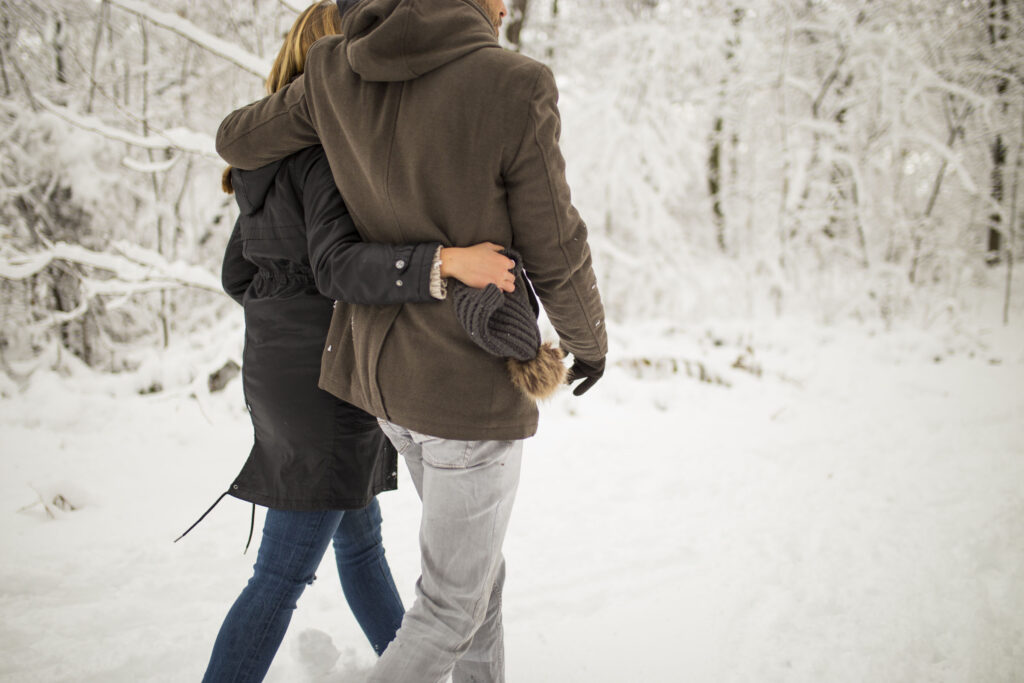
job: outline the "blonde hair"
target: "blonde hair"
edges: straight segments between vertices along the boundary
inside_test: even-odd
[[[266,82],[267,94],[273,94],[304,71],[307,51],[320,38],[341,33],[341,18],[334,0],[322,0],[309,7],[300,14],[289,31],[272,67]]]
[[[274,62],[266,81],[267,95],[275,93],[304,71],[307,51],[320,38],[341,33],[341,20],[335,0],[320,0],[303,11],[297,18],[288,32]],[[233,191],[230,176],[231,167],[229,165],[222,174],[222,189],[230,195]]]

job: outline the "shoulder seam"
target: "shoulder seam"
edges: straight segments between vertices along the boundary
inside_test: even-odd
[[[525,111],[523,119],[523,123],[518,140],[518,145],[514,153],[509,160],[509,166],[511,166],[522,150],[527,133],[532,117],[531,111],[538,84],[545,68],[543,64],[537,62],[538,69],[525,102]]]

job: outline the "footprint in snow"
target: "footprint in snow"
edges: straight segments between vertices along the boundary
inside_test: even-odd
[[[295,642],[293,654],[307,674],[310,683],[363,683],[370,669],[358,664],[355,648],[348,647],[342,652],[335,646],[330,635],[317,629],[305,629],[298,636]]]

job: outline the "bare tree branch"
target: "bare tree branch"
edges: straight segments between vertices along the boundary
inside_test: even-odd
[[[35,95],[35,99],[42,107],[76,127],[99,134],[110,139],[146,149],[173,149],[214,159],[219,159],[215,149],[214,140],[208,135],[183,128],[177,128],[156,132],[149,135],[139,135],[105,124],[96,117],[78,113],[49,101],[40,95]]]
[[[98,252],[79,245],[63,242],[56,242],[50,248],[30,254],[8,253],[0,258],[0,278],[11,280],[23,280],[40,272],[56,259],[110,272],[115,276],[112,280],[91,280],[93,294],[121,294],[175,288],[185,286],[220,293],[222,289],[219,279],[204,268],[181,262],[170,262],[156,252],[123,242],[113,244],[121,253]]]
[[[188,40],[261,78],[265,78],[271,67],[271,62],[251,53],[232,43],[207,32],[179,16],[158,10],[139,0],[108,0],[111,4],[141,17],[154,24],[177,33]]]

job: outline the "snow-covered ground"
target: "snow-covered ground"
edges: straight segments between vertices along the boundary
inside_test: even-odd
[[[613,330],[614,364],[601,384],[581,399],[564,394],[544,407],[540,434],[528,443],[520,492],[506,547],[509,568],[505,612],[509,680],[520,683],[973,681],[992,683],[1024,680],[1024,342],[1020,326],[977,333],[963,343],[915,331],[870,335],[864,330],[776,323],[752,329],[727,324],[683,331]],[[237,382],[200,403],[183,395],[138,395],[139,379],[75,372],[71,378],[39,373],[25,393],[0,401],[0,681],[88,682],[198,681],[222,617],[248,577],[255,550],[243,556],[250,506],[229,498],[178,545],[170,542],[225,489],[249,450],[250,429]],[[346,608],[329,561],[303,598],[269,680],[346,682],[372,662],[372,653]],[[406,477],[399,492],[382,496],[388,557],[407,603],[418,571],[418,502]],[[54,506],[57,495],[76,509]]]

